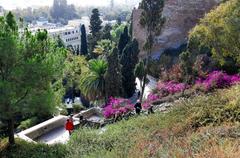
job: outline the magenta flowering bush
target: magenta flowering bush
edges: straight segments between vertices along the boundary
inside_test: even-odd
[[[167,82],[159,82],[157,86],[157,90],[163,90],[171,94],[172,94],[183,91],[186,87],[187,89],[187,86],[183,83],[178,83],[174,81],[171,81]]]
[[[152,102],[157,100],[161,98],[160,96],[156,94],[150,93],[145,101],[143,102],[142,107],[142,108],[146,110],[150,108],[151,106],[151,104]]]
[[[230,86],[240,82],[240,76],[238,75],[228,75],[227,73],[220,71],[214,71],[207,75],[208,76],[204,79],[198,79],[196,82],[196,86],[203,87],[205,91],[208,91],[217,88],[222,88]]]
[[[130,103],[131,102],[127,99],[119,98],[115,98],[111,97],[109,100],[108,104],[103,108],[103,114],[105,118],[109,118],[114,117],[117,113],[117,115],[121,115],[133,110],[134,110],[134,105]]]

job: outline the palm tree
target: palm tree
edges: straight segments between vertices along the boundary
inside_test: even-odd
[[[105,82],[104,75],[106,71],[108,66],[106,61],[101,59],[95,59],[89,61],[89,72],[86,73],[81,77],[80,82],[80,88],[84,95],[88,97],[89,99],[93,100],[105,98],[105,103],[107,101],[105,89]]]

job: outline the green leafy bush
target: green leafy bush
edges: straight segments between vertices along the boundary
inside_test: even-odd
[[[30,118],[21,122],[19,126],[16,128],[19,130],[24,130],[29,128],[37,124],[38,120],[38,118],[37,117],[34,117]]]
[[[188,48],[191,53],[191,57],[194,58],[200,54],[205,54],[209,53],[218,63],[222,67],[229,70],[229,71],[233,71],[233,69],[239,68],[240,58],[240,44],[239,40],[240,32],[240,21],[239,17],[240,9],[240,0],[229,0],[210,12],[201,20],[200,24],[195,27],[191,32],[189,38],[189,43]]]
[[[3,158],[45,158],[43,157],[52,158],[64,158],[67,152],[66,151],[66,146],[64,145],[59,144],[57,145],[51,146],[44,144],[40,144],[30,143],[20,140],[17,139],[16,141],[16,145],[12,147],[6,148],[7,147],[6,145],[2,147],[6,147],[0,152],[0,157]]]
[[[74,103],[73,105],[74,113],[76,113],[80,112],[80,111],[85,109],[85,108],[82,104],[78,103]]]
[[[190,108],[189,109],[189,121],[191,122],[191,126],[195,128],[208,125],[220,125],[224,123],[229,122],[233,123],[236,122],[240,122],[240,99],[237,94],[240,94],[240,85],[237,86],[235,86],[230,89],[226,89],[207,96],[200,96],[196,97],[193,99],[185,102],[184,105],[185,105]]]

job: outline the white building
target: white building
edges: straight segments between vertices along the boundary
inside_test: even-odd
[[[4,10],[0,5],[0,16],[4,16]]]
[[[47,30],[50,36],[54,38],[60,37],[64,43],[66,47],[71,47],[76,51],[80,50],[81,39],[80,26],[76,27],[70,26],[66,26],[64,27],[52,29]]]
[[[42,24],[42,23],[39,25],[29,25],[28,29],[34,34],[35,33],[39,30],[47,30],[49,35],[53,38],[57,38],[59,36],[63,42],[66,47],[69,47],[75,50],[76,51],[80,50],[81,39],[81,35],[80,28],[81,24],[80,23],[73,25],[74,24],[63,26],[58,26],[57,24],[47,23]],[[22,31],[24,30],[20,30],[20,33],[24,32]]]

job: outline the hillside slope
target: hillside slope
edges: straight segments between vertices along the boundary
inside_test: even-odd
[[[100,134],[98,130],[82,129],[75,133],[68,145],[69,154],[67,157],[71,158],[84,157],[94,157],[117,158],[124,157],[134,158],[165,157],[175,157],[179,158],[194,157],[200,158],[207,157],[214,157],[223,158],[227,157],[235,158],[239,156],[240,152],[240,128],[239,124],[240,118],[240,98],[235,94],[240,94],[240,84],[229,89],[219,90],[212,94],[195,96],[189,99],[180,100],[175,103],[175,107],[168,113],[157,113],[152,115],[136,117],[127,121],[122,121],[113,125],[107,126],[105,131]]]
[[[157,113],[150,115],[143,115],[134,117],[129,120],[124,120],[112,125],[106,126],[105,130],[96,130],[85,128],[75,132],[69,143],[65,145],[49,146],[41,144],[31,144],[24,142],[18,141],[17,146],[13,149],[6,150],[2,145],[0,157],[7,158],[30,158],[41,158],[47,156],[50,158],[57,158],[61,157],[72,158],[103,158],[132,158],[169,157],[184,158],[188,157],[201,158],[209,157],[228,158],[237,158],[240,153],[240,98],[238,97],[240,93],[240,85],[236,85],[231,88],[217,91],[213,93],[200,95],[187,99],[182,99],[174,103],[174,107],[167,113]]]

